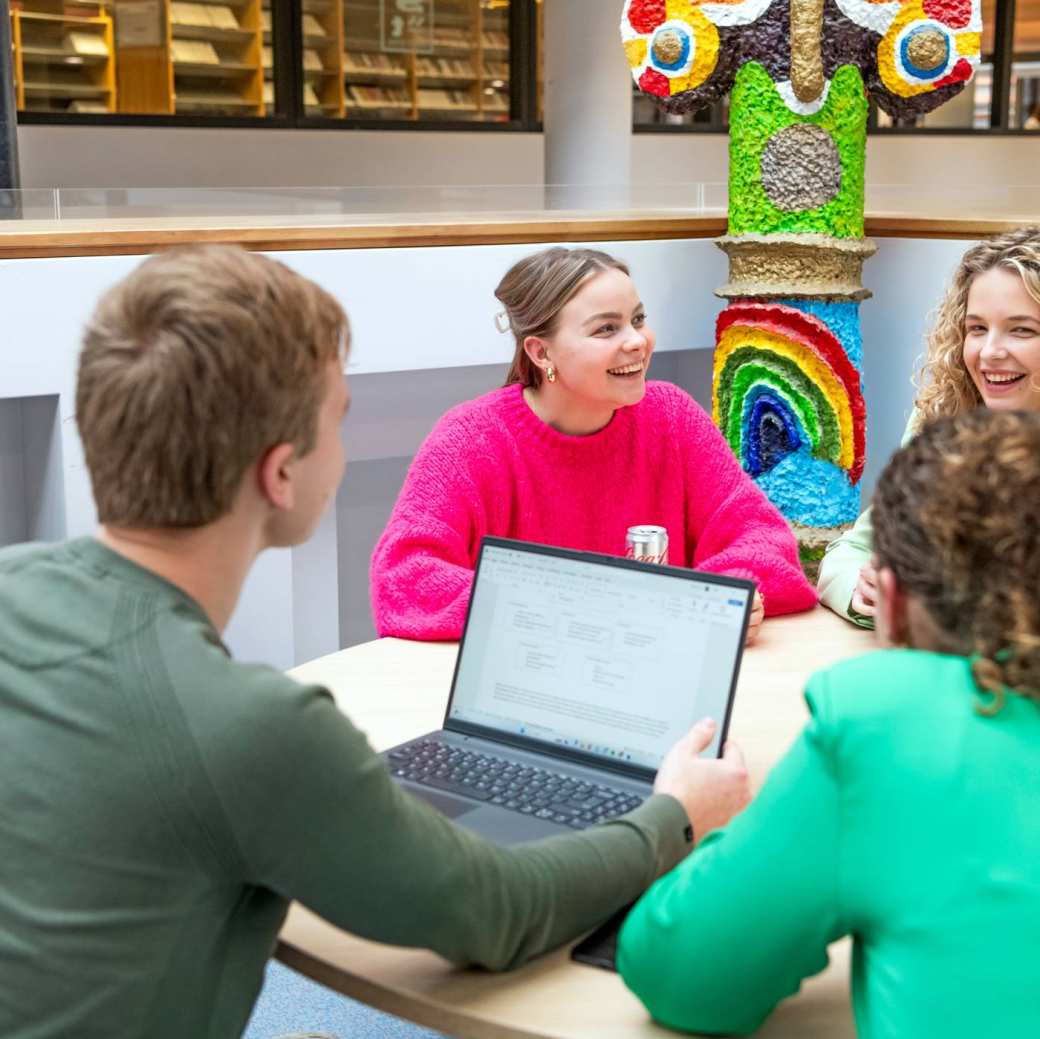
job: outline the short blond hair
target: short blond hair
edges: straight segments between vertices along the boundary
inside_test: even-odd
[[[86,328],[78,369],[76,411],[100,522],[125,527],[198,527],[228,513],[247,470],[265,451],[279,443],[291,443],[302,456],[314,447],[329,362],[344,360],[349,344],[349,323],[343,308],[328,292],[275,260],[231,246],[205,245],[173,249],[149,258],[102,297]]]

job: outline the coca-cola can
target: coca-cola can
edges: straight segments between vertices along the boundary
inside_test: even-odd
[[[665,527],[653,525],[638,525],[629,528],[626,535],[626,557],[632,559],[648,563],[662,564],[667,562],[668,554],[668,533]]]

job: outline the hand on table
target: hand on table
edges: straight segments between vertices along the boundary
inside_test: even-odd
[[[756,590],[754,594],[748,625],[745,644],[750,645],[759,634],[764,618],[764,600],[760,593]]]
[[[698,756],[711,742],[715,735],[716,723],[711,719],[703,719],[672,747],[663,760],[654,784],[654,792],[674,796],[684,807],[694,831],[695,841],[699,842],[708,832],[723,826],[751,801],[749,776],[741,751],[733,741],[727,741],[722,759],[702,758]]]
[[[877,572],[873,560],[861,568],[856,588],[853,593],[850,605],[852,610],[864,616],[872,617],[876,614],[877,598]]]

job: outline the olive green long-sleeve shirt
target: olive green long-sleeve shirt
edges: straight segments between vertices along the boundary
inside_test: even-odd
[[[456,826],[394,785],[381,759],[321,687],[301,685],[270,668],[233,662],[198,605],[176,588],[89,538],[54,546],[23,546],[0,553],[0,1034],[6,1038],[237,1037],[245,1025],[290,899],[295,898],[337,925],[370,939],[432,949],[454,961],[505,969],[581,933],[631,899],[686,854],[688,821],[682,807],[671,797],[654,797],[631,815],[592,830],[503,851]]]
[[[827,944],[844,935],[853,935],[852,996],[859,1039],[1027,1039],[1040,1033],[1040,702],[1010,693],[1002,711],[990,718],[975,710],[980,699],[966,658],[913,650],[885,650],[847,661],[812,677],[805,694],[813,717],[749,808],[705,840],[688,860],[653,886],[630,913],[619,937],[618,965],[624,979],[660,1022],[681,1030],[744,1035],[756,1030],[775,1005],[827,965]]]

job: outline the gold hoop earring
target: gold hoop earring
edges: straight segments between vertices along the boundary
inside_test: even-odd
[[[546,376],[547,380],[551,383],[555,382],[557,378],[555,368],[551,365],[546,368]]]

